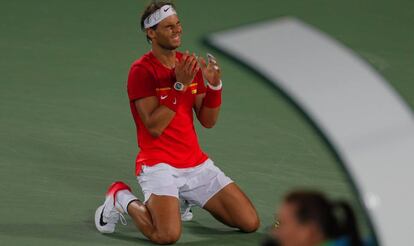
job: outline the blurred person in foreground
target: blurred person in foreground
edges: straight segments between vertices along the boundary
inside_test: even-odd
[[[323,194],[313,191],[295,191],[286,195],[282,204],[277,211],[275,223],[268,237],[262,244],[262,246],[356,246],[360,246],[364,245],[359,234],[354,213],[350,205],[344,201],[329,201]]]

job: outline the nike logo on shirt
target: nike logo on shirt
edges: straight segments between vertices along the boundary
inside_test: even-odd
[[[163,100],[167,98],[169,96],[167,95],[163,96],[161,96],[161,100]]]

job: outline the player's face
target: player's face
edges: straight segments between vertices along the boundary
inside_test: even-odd
[[[159,23],[155,31],[155,36],[153,40],[152,41],[157,43],[160,46],[165,49],[172,50],[177,49],[181,44],[181,39],[182,29],[181,24],[177,15],[173,15],[168,17]]]
[[[314,231],[311,224],[303,224],[298,221],[296,217],[296,208],[294,205],[284,202],[277,213],[277,218],[279,221],[279,225],[277,229],[275,229],[274,234],[282,246],[313,246],[318,244],[315,244],[314,235],[312,235]]]

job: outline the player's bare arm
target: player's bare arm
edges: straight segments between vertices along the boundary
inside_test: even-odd
[[[159,103],[157,97],[153,96],[152,97],[148,97],[135,101],[135,105],[140,117],[148,131],[150,132],[153,137],[159,137],[175,116],[175,112],[166,106]],[[194,78],[199,69],[196,57],[193,55],[189,55],[188,52],[184,54],[181,60],[176,60],[175,72],[177,80],[178,81],[184,84],[186,88]]]
[[[174,118],[175,112],[171,110],[167,107],[159,104],[158,98],[154,96],[150,97],[146,97],[134,102],[140,117],[144,124],[147,129],[153,137],[159,137],[167,126],[168,126],[172,119]]]
[[[206,128],[212,128],[217,122],[220,110],[220,104],[216,107],[212,107],[203,103],[206,95],[204,92],[203,94],[197,95],[195,103],[195,111],[198,119],[201,124]],[[209,58],[208,65],[204,58],[200,57],[199,61],[203,76],[207,81],[208,85],[213,88],[217,88],[221,87],[221,70],[217,61],[214,57]]]

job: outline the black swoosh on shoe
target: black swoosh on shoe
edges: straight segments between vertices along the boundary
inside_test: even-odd
[[[100,217],[100,222],[99,222],[101,226],[104,226],[108,224],[104,222],[103,219],[103,213],[105,206],[102,210]]]

